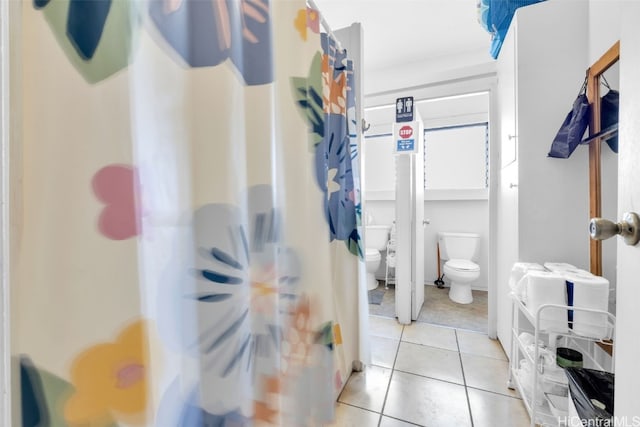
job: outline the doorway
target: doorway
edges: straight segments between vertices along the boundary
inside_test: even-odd
[[[425,217],[429,222],[424,231],[425,247],[424,263],[425,279],[425,302],[418,321],[488,333],[492,331],[490,319],[491,229],[490,214],[491,210],[490,193],[492,178],[490,115],[491,91],[480,91],[458,95],[420,99],[416,98],[415,105],[424,122],[425,134],[424,160],[425,170],[423,183],[425,190]],[[365,119],[370,125],[364,137],[364,197],[366,201],[363,216],[365,222],[392,226],[395,216],[395,163],[392,130],[394,116],[394,104],[365,108]],[[438,236],[439,232],[465,232],[481,235],[476,262],[480,267],[481,275],[472,285],[474,301],[470,304],[456,304],[448,298],[450,280],[445,276],[443,289],[436,286],[443,273],[443,262],[438,263]],[[395,317],[394,278],[393,260],[388,264],[389,251],[381,251],[381,261],[376,274],[379,285],[371,294],[370,314],[387,317]]]

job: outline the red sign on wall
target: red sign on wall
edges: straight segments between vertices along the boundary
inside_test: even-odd
[[[413,128],[410,126],[405,126],[407,125],[400,127],[399,134],[400,138],[405,139],[407,139],[411,137],[413,133]]]

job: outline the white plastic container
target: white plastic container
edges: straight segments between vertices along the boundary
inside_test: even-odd
[[[565,396],[560,396],[553,394],[545,393],[545,397],[549,405],[551,412],[555,417],[559,418],[564,419],[568,416],[569,412],[569,407],[568,409],[569,401],[569,397]]]

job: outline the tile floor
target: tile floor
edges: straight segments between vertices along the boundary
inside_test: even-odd
[[[464,329],[477,331],[486,333],[488,321],[488,292],[473,290],[473,304],[458,304],[450,300],[448,296],[449,288],[440,289],[433,285],[425,285],[425,302],[417,319],[423,322]],[[395,286],[391,284],[384,294],[381,304],[369,304],[370,314],[388,317],[395,317]],[[376,291],[384,291],[384,282],[381,281]]]
[[[372,364],[360,373],[353,373],[338,400],[336,411],[336,421],[332,426],[377,427],[424,426],[429,427],[529,427],[529,418],[524,405],[515,392],[507,389],[508,362],[500,344],[481,333],[439,326],[418,321],[406,326],[401,325],[394,319],[372,315],[370,319]]]

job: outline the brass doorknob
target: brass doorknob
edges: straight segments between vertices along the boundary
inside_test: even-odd
[[[627,245],[636,245],[640,240],[640,217],[635,212],[628,212],[623,215],[623,219],[617,223],[611,221],[603,218],[592,218],[590,222],[590,235],[593,240],[604,240],[619,234],[624,240]]]

